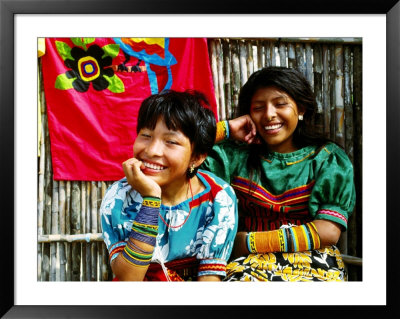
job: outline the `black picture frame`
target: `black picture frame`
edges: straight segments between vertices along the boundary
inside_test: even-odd
[[[397,194],[399,153],[400,119],[400,58],[400,5],[398,0],[351,0],[322,1],[316,0],[303,2],[297,1],[259,1],[251,0],[243,2],[231,1],[218,2],[209,0],[199,1],[128,0],[47,0],[0,0],[0,149],[3,153],[0,157],[1,204],[3,256],[1,264],[1,302],[0,315],[5,318],[110,318],[118,316],[127,316],[137,318],[179,317],[189,316],[193,318],[230,316],[239,317],[251,315],[250,311],[263,312],[267,316],[281,311],[288,313],[294,310],[306,311],[308,316],[320,315],[327,310],[331,316],[348,317],[367,315],[381,315],[385,318],[393,318],[399,315],[396,289],[399,283],[393,257],[397,250],[398,237],[395,228],[399,227],[397,210],[395,199]],[[15,294],[14,281],[15,277],[14,250],[14,194],[15,160],[14,147],[14,19],[16,14],[69,14],[256,14],[385,14],[387,22],[386,36],[387,46],[386,61],[387,65],[386,144],[386,198],[387,224],[380,227],[386,227],[387,241],[386,257],[388,278],[380,278],[387,282],[387,306],[336,306],[332,295],[332,306],[313,306],[284,308],[280,306],[253,306],[249,307],[223,306],[124,306],[31,306],[15,305]],[[378,226],[375,234],[370,234],[381,240]],[[383,122],[378,110],[377,121]],[[379,276],[379,265],[377,265],[377,276]]]

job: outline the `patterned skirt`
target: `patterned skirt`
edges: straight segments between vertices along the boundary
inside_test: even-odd
[[[261,254],[251,254],[246,257],[240,257],[230,262],[227,266],[227,275],[223,281],[324,281],[347,281],[347,274],[339,250],[335,245],[330,247],[311,251],[307,251],[292,253],[286,253],[280,252]]]

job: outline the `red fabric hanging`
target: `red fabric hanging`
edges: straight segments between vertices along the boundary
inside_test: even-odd
[[[96,181],[117,180],[123,177],[122,162],[132,156],[132,147],[136,134],[136,123],[138,110],[143,99],[152,94],[169,88],[180,91],[194,89],[202,92],[206,95],[217,119],[217,111],[206,39],[202,38],[47,38],[46,42],[46,52],[42,58],[42,64],[45,96],[47,108],[53,170],[53,179],[58,180],[71,180]]]

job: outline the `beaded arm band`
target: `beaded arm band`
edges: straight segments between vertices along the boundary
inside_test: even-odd
[[[228,121],[224,120],[225,121],[219,121],[217,124],[217,131],[216,136],[215,143],[217,143],[225,139],[228,139],[229,137],[229,126]]]
[[[158,233],[158,218],[161,201],[160,198],[152,197],[144,197],[141,208],[132,224],[130,235],[126,245],[122,253],[122,257],[130,264],[141,267],[146,267],[150,262],[154,251],[146,251],[134,244],[133,240],[137,240],[141,242],[146,243],[154,247],[156,243],[156,237]]]
[[[319,235],[315,226],[312,222],[303,225],[271,231],[263,232],[250,232],[247,237],[247,246],[250,253],[284,252],[295,252],[318,249],[321,245]]]

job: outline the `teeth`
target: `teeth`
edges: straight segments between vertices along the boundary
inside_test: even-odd
[[[266,126],[264,127],[266,131],[267,130],[272,130],[280,128],[282,125],[283,124],[276,124],[274,125]]]
[[[163,170],[164,168],[164,167],[154,164],[151,163],[143,162],[144,166],[155,170]]]

